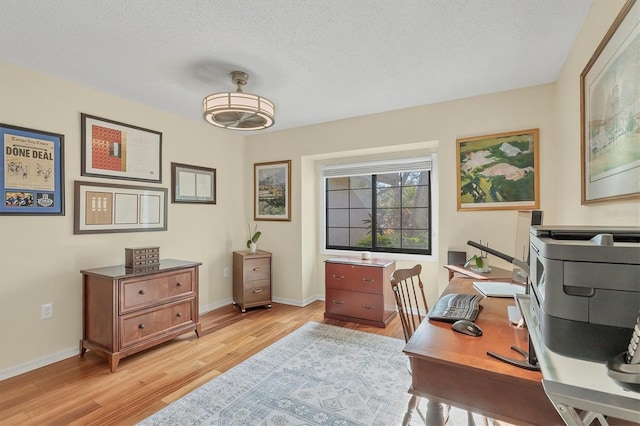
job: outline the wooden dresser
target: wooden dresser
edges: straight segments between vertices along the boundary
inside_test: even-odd
[[[271,253],[261,250],[257,250],[254,254],[249,251],[235,251],[233,254],[233,303],[238,305],[243,313],[249,308],[259,306],[264,306],[271,307]]]
[[[80,356],[84,356],[87,349],[93,351],[109,359],[111,373],[116,371],[120,359],[164,342],[184,333],[194,331],[199,336],[200,330],[198,307],[198,286],[199,262],[164,259],[158,265],[139,268],[130,268],[122,265],[92,269],[82,270],[83,288],[83,338],[80,342]]]
[[[337,258],[325,260],[325,317],[335,319],[361,323],[381,327],[385,327],[396,314],[395,301],[390,282],[391,275],[395,270],[395,261],[389,261],[376,259],[364,260],[353,258]]]

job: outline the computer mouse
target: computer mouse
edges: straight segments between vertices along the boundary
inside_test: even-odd
[[[479,337],[483,334],[482,330],[478,325],[471,321],[467,320],[458,320],[452,324],[452,329],[455,331],[471,336],[475,337]]]

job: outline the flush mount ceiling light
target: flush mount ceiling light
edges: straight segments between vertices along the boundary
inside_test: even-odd
[[[235,130],[258,130],[268,128],[274,124],[274,116],[275,108],[273,103],[269,100],[263,97],[248,93],[242,92],[242,86],[246,85],[247,81],[249,77],[247,73],[239,71],[234,71],[230,73],[233,84],[237,85],[237,92],[224,92],[212,94],[204,98],[203,103],[203,116],[206,121],[213,125],[224,128]]]

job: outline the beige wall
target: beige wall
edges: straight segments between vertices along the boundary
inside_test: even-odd
[[[63,134],[65,138],[65,186],[66,214],[62,216],[0,216],[0,338],[3,348],[0,352],[0,378],[40,363],[45,363],[77,353],[78,342],[81,337],[81,277],[79,270],[124,263],[124,247],[159,245],[161,257],[202,261],[200,277],[201,309],[208,310],[231,302],[231,278],[223,278],[223,268],[231,265],[231,250],[241,249],[246,237],[245,199],[237,196],[238,188],[244,187],[245,171],[244,136],[216,129],[202,121],[188,120],[83,87],[0,62],[0,122],[30,128]],[[117,184],[143,184],[129,181],[83,177],[80,173],[80,116],[82,112],[163,132],[162,184],[147,184],[151,186],[170,188],[171,161],[217,168],[217,205],[168,204],[168,231],[81,235],[73,235],[74,202],[73,182],[77,180],[107,182]],[[40,304],[54,302],[54,319],[40,320]]]
[[[456,206],[455,157],[456,138],[531,128],[540,128],[541,181],[541,204],[547,224],[639,225],[640,205],[638,201],[608,203],[598,206],[580,206],[579,101],[579,75],[625,0],[596,0],[557,83],[317,125],[250,136],[216,129],[199,120],[191,121],[5,63],[0,63],[0,122],[65,134],[66,215],[62,217],[22,217],[0,216],[0,339],[5,349],[0,352],[0,379],[76,354],[81,333],[81,282],[78,270],[121,263],[125,246],[160,245],[162,257],[202,261],[200,311],[209,310],[231,302],[231,278],[223,278],[223,268],[230,265],[231,251],[243,248],[247,223],[252,221],[253,163],[292,159],[292,222],[258,222],[261,232],[260,248],[273,252],[273,293],[276,301],[300,305],[323,296],[323,259],[320,249],[318,165],[333,158],[368,155],[402,155],[401,151],[437,153],[439,169],[439,219],[437,261],[423,263],[429,299],[433,301],[446,282],[443,266],[448,248],[475,252],[466,243],[468,239],[489,241],[491,246],[507,253],[514,247],[515,211],[458,212]],[[127,183],[115,180],[80,177],[80,113],[83,112],[163,132],[163,184],[149,186],[170,187],[170,161],[217,168],[217,206],[169,204],[169,229],[165,232],[126,233],[102,235],[73,235],[73,181],[78,180]],[[40,304],[54,302],[55,318],[40,321]],[[412,260],[398,262],[400,268],[416,262]],[[237,195],[241,187],[245,192],[244,197]]]

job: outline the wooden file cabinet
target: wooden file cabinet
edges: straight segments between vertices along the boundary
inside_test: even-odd
[[[233,254],[233,303],[238,305],[243,313],[249,308],[259,306],[264,306],[271,307],[271,253],[261,250],[257,250],[254,254],[249,251],[235,251]]]
[[[85,270],[81,271],[83,279],[83,338],[80,342],[80,356],[84,356],[86,350],[91,350],[109,359],[111,373],[115,372],[120,359],[151,347],[187,332],[195,331],[198,336],[200,332],[198,308],[198,276],[200,263],[168,259],[163,259],[155,268],[128,268],[123,265]]]
[[[395,301],[390,282],[391,275],[395,270],[395,261],[388,261],[372,259],[366,260],[347,258],[325,260],[325,317],[335,319],[361,323],[381,327],[385,327],[396,314]]]

